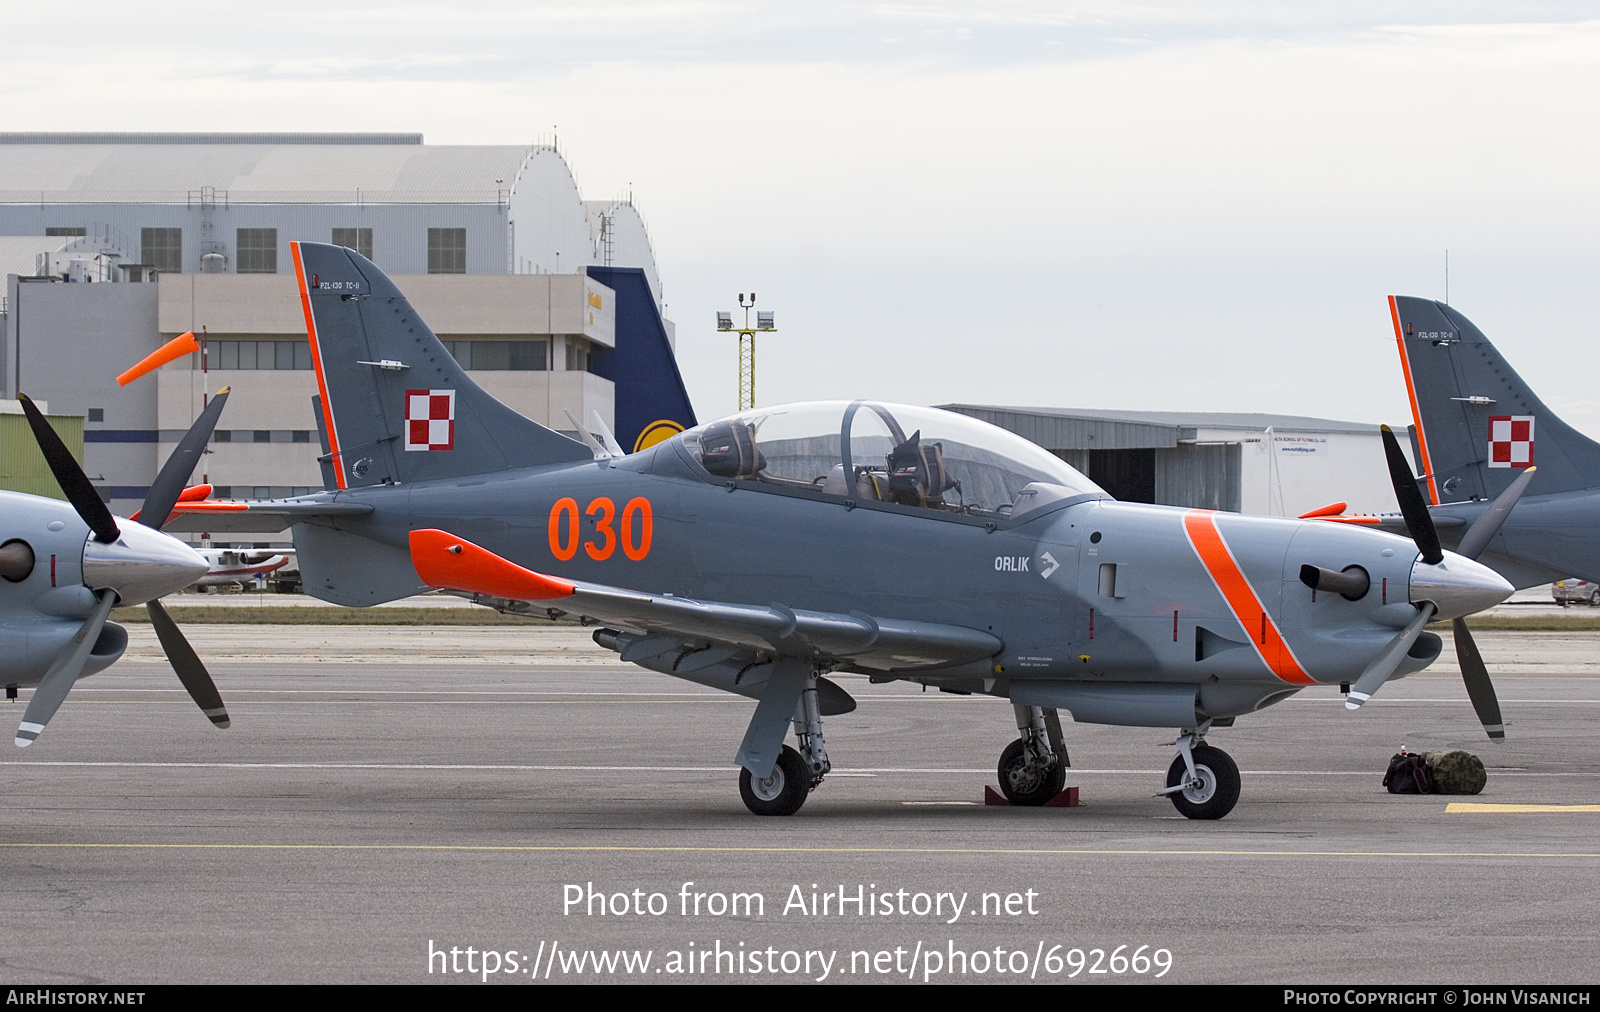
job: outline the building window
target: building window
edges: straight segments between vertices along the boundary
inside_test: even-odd
[[[50,237],[84,237],[88,234],[85,226],[54,226],[45,228],[45,236]]]
[[[210,366],[219,370],[312,370],[309,341],[270,340],[252,341],[211,340],[207,345]]]
[[[237,274],[277,274],[277,228],[242,228],[237,230]]]
[[[568,337],[565,345],[566,349],[566,370],[571,371],[588,371],[590,364],[590,355],[588,343],[574,337]]]
[[[89,408],[87,414],[87,422],[104,422],[104,408]]]
[[[463,340],[442,342],[463,369],[475,371],[543,371],[547,369],[548,343],[543,340],[508,341],[504,340]]]
[[[296,443],[311,443],[311,430],[292,430],[292,435],[291,442]],[[299,495],[304,493],[295,493]]]
[[[332,228],[332,243],[352,250],[369,260],[373,257],[372,234],[372,228]]]
[[[253,443],[269,443],[272,441],[271,436],[271,430],[253,430]]]
[[[143,263],[159,271],[177,273],[182,272],[182,228],[142,228],[141,233],[141,259]]]
[[[466,274],[466,228],[428,228],[428,274]]]

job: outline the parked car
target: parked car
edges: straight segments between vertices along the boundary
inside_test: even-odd
[[[1552,584],[1552,593],[1554,601],[1564,607],[1574,603],[1585,603],[1594,607],[1600,607],[1600,584],[1578,579],[1566,579]]]

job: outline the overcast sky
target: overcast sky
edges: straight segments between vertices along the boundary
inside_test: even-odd
[[[649,225],[690,391],[703,418],[731,410],[736,400],[734,341],[714,332],[714,313],[753,288],[780,328],[759,345],[758,401],[865,396],[919,403],[965,402],[1120,408],[1276,411],[1364,421],[1409,422],[1384,296],[1393,293],[1443,298],[1448,248],[1451,302],[1487,332],[1553,409],[1600,436],[1600,316],[1593,306],[1600,226],[1600,21],[1581,3],[810,3],[325,3],[279,0],[268,13],[214,4],[106,5],[63,17],[63,8],[32,4],[7,12],[6,130],[420,130],[431,143],[516,143],[558,136],[587,198],[632,193]]]

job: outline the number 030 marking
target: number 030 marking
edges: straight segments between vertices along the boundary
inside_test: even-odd
[[[609,497],[598,497],[589,503],[583,514],[594,518],[595,539],[582,541],[582,546],[589,557],[597,561],[605,561],[611,557],[620,543],[624,556],[633,561],[641,561],[649,554],[653,533],[653,512],[649,500],[641,496],[631,499],[622,510],[619,531],[616,525],[616,506]],[[569,561],[577,555],[581,536],[579,506],[574,498],[564,497],[553,504],[548,521],[548,539],[552,556],[561,561]]]

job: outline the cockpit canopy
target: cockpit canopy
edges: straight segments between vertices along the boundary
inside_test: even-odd
[[[966,416],[937,409],[864,401],[825,401],[754,409],[688,430],[679,437],[690,456],[712,476],[811,491],[861,502],[878,502],[986,517],[1009,517],[1068,496],[1105,493],[1093,482],[1050,452],[1010,432]]]

